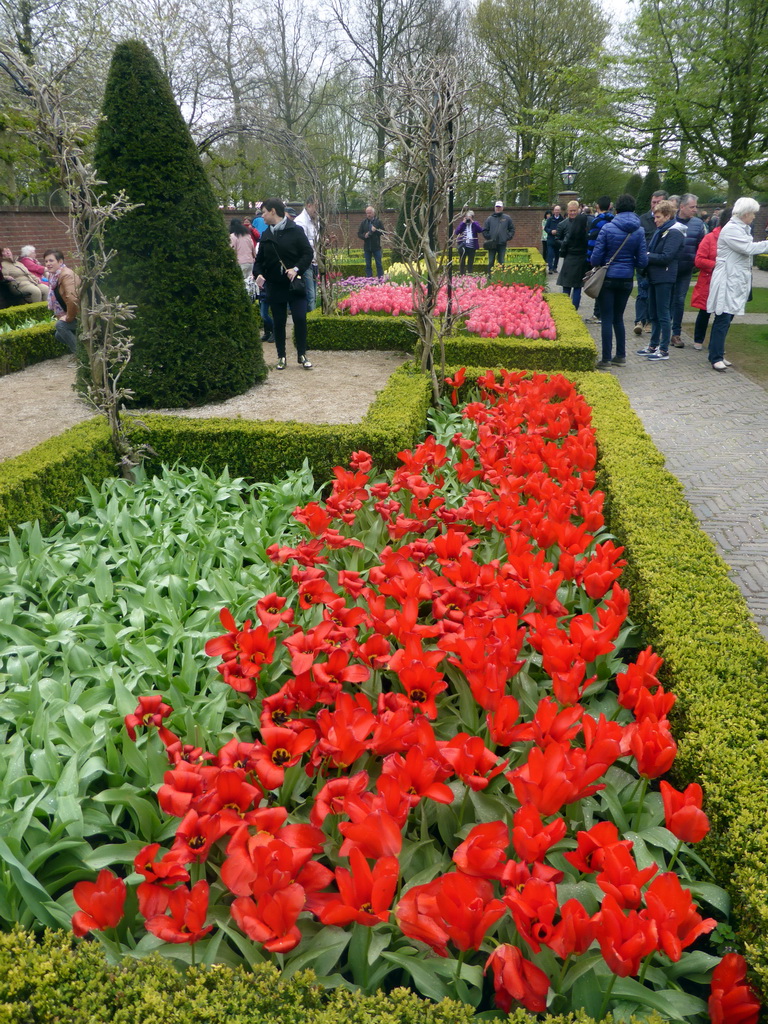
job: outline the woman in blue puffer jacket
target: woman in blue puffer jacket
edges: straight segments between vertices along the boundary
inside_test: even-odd
[[[600,230],[591,257],[590,263],[596,267],[610,263],[600,294],[602,357],[597,364],[597,369],[606,369],[613,365],[624,365],[626,361],[626,336],[623,318],[626,306],[632,291],[635,269],[647,267],[648,261],[645,233],[635,212],[635,198],[628,194],[622,194],[616,202],[616,216]],[[614,333],[616,338],[616,352],[612,359],[612,340]]]

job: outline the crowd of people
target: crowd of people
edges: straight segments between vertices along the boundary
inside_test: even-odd
[[[710,319],[714,313],[708,348],[708,359],[714,371],[723,372],[731,365],[725,354],[725,339],[733,316],[742,314],[750,295],[752,255],[768,251],[768,241],[754,242],[750,229],[760,205],[748,196],[735,201],[734,206],[698,216],[698,197],[689,193],[675,197],[660,189],[651,198],[651,210],[638,217],[634,197],[623,193],[613,205],[609,196],[599,198],[593,209],[576,201],[568,202],[564,216],[560,205],[547,212],[542,222],[542,248],[550,273],[557,274],[557,282],[579,310],[583,278],[590,267],[606,267],[605,276],[588,323],[600,324],[602,350],[598,370],[626,364],[625,310],[637,278],[634,333],[650,337],[636,353],[652,361],[668,361],[670,348],[685,348],[681,335],[686,299],[695,269],[700,272],[690,302],[698,312],[694,329],[693,349],[703,350]]]

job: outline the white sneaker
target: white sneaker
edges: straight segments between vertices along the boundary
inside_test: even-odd
[[[727,367],[731,366],[732,364],[731,362],[724,357],[723,357],[722,361],[725,365]]]
[[[712,364],[713,369],[720,372],[724,372],[726,369],[726,364],[722,359]]]
[[[698,351],[699,351],[703,349],[703,344],[701,343],[695,343],[694,341],[693,348]]]

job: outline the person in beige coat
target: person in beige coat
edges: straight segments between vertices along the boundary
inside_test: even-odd
[[[48,286],[41,281],[22,264],[16,260],[10,247],[3,247],[2,252],[2,259],[1,266],[3,278],[7,283],[12,293],[24,303],[29,303],[45,301],[48,295]]]
[[[707,312],[716,314],[711,331],[708,356],[713,369],[724,372],[730,364],[725,358],[725,339],[733,317],[744,313],[752,286],[752,256],[768,251],[768,241],[753,242],[750,227],[759,208],[758,202],[750,197],[741,197],[734,204],[731,219],[722,229],[717,241],[716,260],[706,306]]]

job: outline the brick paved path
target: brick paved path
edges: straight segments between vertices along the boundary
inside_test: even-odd
[[[609,370],[621,383],[631,403],[658,448],[665,454],[668,469],[680,480],[693,511],[731,569],[730,575],[744,596],[763,634],[768,638],[768,392],[733,368],[722,374],[711,370],[705,350],[698,352],[692,349],[691,325],[684,326],[685,349],[670,349],[670,361],[651,363],[635,353],[649,337],[637,338],[633,332],[634,298],[627,305],[627,365]],[[768,323],[768,315],[752,315],[733,322]],[[768,274],[755,271],[755,285],[768,286]],[[600,325],[587,325],[599,349]],[[592,303],[588,298],[579,311],[585,316],[591,313]],[[556,291],[553,277],[549,276],[550,289]]]

